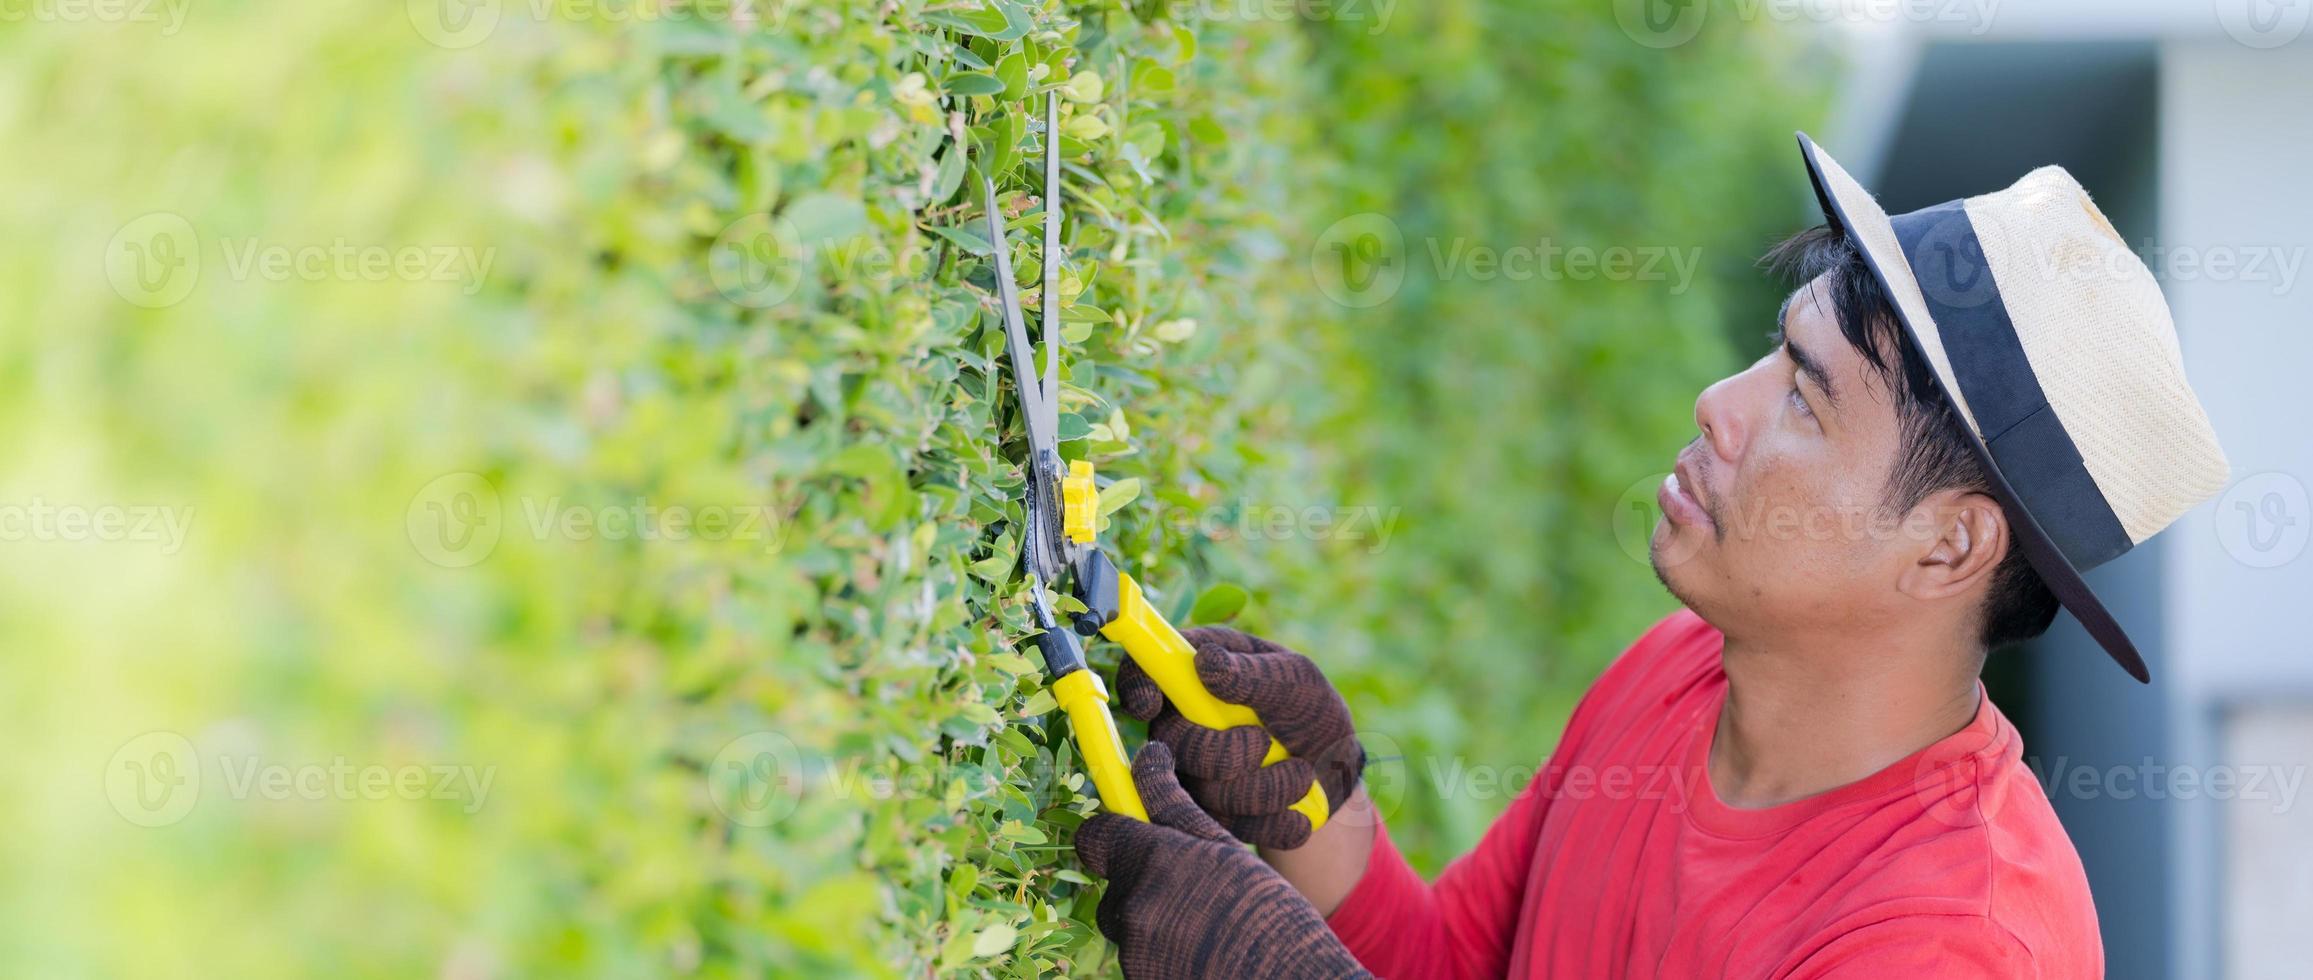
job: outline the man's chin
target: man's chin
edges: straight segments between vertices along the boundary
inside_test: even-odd
[[[1649,563],[1657,579],[1672,596],[1691,609],[1696,608],[1696,599],[1690,586],[1683,582],[1684,573],[1690,570],[1701,544],[1679,533],[1680,529],[1666,522],[1649,541]]]

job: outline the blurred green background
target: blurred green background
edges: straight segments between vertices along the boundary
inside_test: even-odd
[[[1065,451],[1100,462],[1111,552],[1180,618],[1229,619],[1310,652],[1344,688],[1377,757],[1371,780],[1398,839],[1426,872],[1469,845],[1541,759],[1587,680],[1670,602],[1643,563],[1643,515],[1625,514],[1690,434],[1692,395],[1756,348],[1780,292],[1751,263],[1806,215],[1790,134],[1820,114],[1828,53],[1808,39],[1729,17],[1679,45],[1628,27],[1635,5],[1582,2],[1291,5],[959,2],[639,4],[530,0],[354,5],[157,2],[105,12],[51,5],[0,24],[0,159],[11,179],[0,258],[1,738],[0,973],[38,977],[1083,975],[1114,969],[1066,840],[1092,806],[1030,653],[1016,565],[1019,427],[999,389],[978,178],[994,176],[1019,227],[1036,223],[1041,92],[1063,91],[1069,190]],[[1042,259],[1023,230],[1014,260],[1030,285]]]

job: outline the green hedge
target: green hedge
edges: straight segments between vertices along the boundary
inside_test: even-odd
[[[1036,94],[1065,85],[1070,197],[1066,451],[1100,461],[1109,548],[1178,619],[1228,617],[1312,651],[1342,683],[1382,755],[1375,782],[1398,834],[1428,867],[1471,842],[1502,796],[1433,784],[1440,767],[1532,765],[1594,669],[1667,601],[1611,533],[1617,499],[1684,439],[1686,402],[1762,307],[1748,258],[1799,207],[1786,132],[1812,110],[1785,44],[1739,24],[1665,51],[1634,44],[1601,3],[1393,5],[1389,20],[1248,20],[1241,5],[767,2],[745,9],[504,2],[457,24],[435,6],[223,3],[166,23],[29,23],[0,34],[0,157],[19,178],[0,259],[0,333],[1,502],[160,508],[191,523],[182,541],[14,540],[0,642],[0,718],[19,825],[0,839],[0,960],[28,976],[751,976],[1096,973],[1114,968],[1065,844],[1091,804],[1031,657],[1016,566],[1019,427],[1001,390],[974,166],[992,170],[1016,219],[1020,279],[1035,283]],[[1506,281],[1437,270],[1425,244],[1460,237],[1497,248],[1536,240],[1700,248],[1695,281]],[[1404,286],[1375,306],[1336,305],[1321,287],[1337,220],[1379,213],[1404,235]],[[330,767],[448,770],[488,779],[412,800],[357,787],[304,798],[242,781],[250,767]],[[124,775],[159,732],[191,746],[202,777],[197,803],[151,827]],[[131,278],[158,211],[183,218],[199,276],[181,295]],[[373,275],[359,257],[413,249],[422,269]]]
[[[636,344],[599,364],[664,399],[664,415],[621,414],[602,435],[631,443],[645,474],[728,473],[736,494],[787,508],[779,553],[702,561],[695,576],[628,571],[622,605],[638,618],[611,631],[690,671],[632,709],[670,723],[669,737],[587,765],[611,781],[654,764],[711,790],[651,824],[653,841],[675,841],[685,886],[607,912],[599,932],[655,949],[633,926],[660,914],[695,931],[703,960],[741,972],[983,968],[1018,975],[1091,972],[1108,952],[1088,923],[1094,895],[1064,847],[1090,803],[1034,661],[1017,651],[1027,620],[1017,565],[1018,425],[996,385],[999,345],[980,223],[978,172],[993,172],[1012,214],[1032,207],[1035,107],[1043,90],[1065,85],[1072,261],[1062,278],[1071,343],[1061,433],[1068,451],[1101,459],[1111,505],[1192,500],[1229,482],[1265,382],[1222,353],[1288,343],[1287,305],[1262,291],[1263,203],[1283,194],[1290,173],[1263,139],[1264,114],[1299,98],[1277,74],[1292,34],[1220,39],[1200,58],[1194,32],[1101,6],[1066,15],[1002,4],[927,12],[919,6],[792,9],[777,32],[613,32],[615,56],[567,75],[565,162],[665,141],[660,172],[625,174],[615,194],[587,204],[575,237],[596,252],[570,307],[586,327]],[[1176,604],[1199,579],[1182,539],[1126,521],[1108,543]],[[773,243],[809,272],[748,294],[764,212],[775,218]],[[585,867],[616,866],[617,840],[582,832],[567,842]],[[782,781],[759,828],[741,795],[772,772]],[[597,456],[567,475],[577,485],[604,483]],[[1026,244],[1014,259],[1024,283],[1039,280]]]

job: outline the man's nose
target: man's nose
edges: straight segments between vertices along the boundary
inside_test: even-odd
[[[1743,422],[1735,408],[1738,376],[1723,379],[1705,388],[1697,397],[1695,404],[1695,421],[1704,439],[1719,460],[1732,463],[1740,459],[1745,435]]]

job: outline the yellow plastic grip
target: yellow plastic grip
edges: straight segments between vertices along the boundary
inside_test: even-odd
[[[1096,540],[1098,515],[1098,493],[1093,465],[1087,461],[1077,460],[1070,463],[1069,471],[1062,481],[1064,535],[1071,543],[1088,544]]]
[[[1260,724],[1259,716],[1249,707],[1219,700],[1202,684],[1194,665],[1195,648],[1148,602],[1135,581],[1120,570],[1118,593],[1119,614],[1101,633],[1121,645],[1125,651],[1158,686],[1173,706],[1190,722],[1213,730]],[[1329,804],[1321,786],[1313,781],[1308,792],[1289,808],[1307,817],[1313,830],[1322,827],[1329,817]],[[1271,765],[1288,757],[1288,751],[1272,737],[1262,765]]]
[[[1098,674],[1086,668],[1066,673],[1052,684],[1056,701],[1069,717],[1077,747],[1107,810],[1148,823],[1149,818],[1132,777],[1119,733],[1108,706],[1109,695]]]

